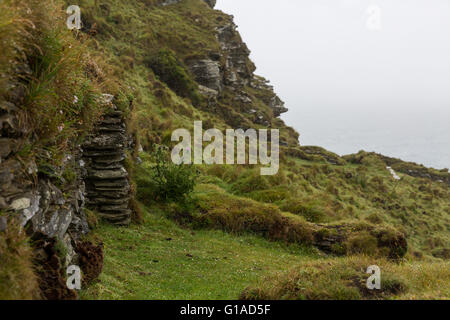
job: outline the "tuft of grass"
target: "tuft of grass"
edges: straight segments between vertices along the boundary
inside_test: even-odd
[[[438,263],[415,263],[397,264],[381,259],[375,260],[366,256],[351,256],[353,257],[340,258],[303,262],[287,271],[260,280],[259,285],[246,288],[241,294],[241,298],[249,300],[257,299],[274,300],[349,300],[372,299],[448,299],[450,295],[450,288],[448,284],[450,280],[449,265],[443,266]],[[367,268],[375,264],[381,268],[381,290],[368,290],[366,286],[367,279],[370,275],[366,273]]]
[[[24,231],[19,224],[11,220],[9,223],[5,232],[0,232],[0,300],[25,300],[36,299],[40,297],[39,287],[33,264],[33,252],[28,239]]]
[[[281,210],[289,212],[298,215],[303,216],[307,221],[314,222],[323,222],[326,218],[325,213],[320,209],[318,201],[310,200],[303,201],[298,199],[286,199],[280,207]]]
[[[307,245],[312,243],[313,237],[311,228],[306,222],[299,219],[292,219],[283,215],[279,209],[275,206],[267,204],[262,204],[253,200],[230,195],[225,192],[216,186],[210,185],[200,185],[194,198],[196,201],[200,212],[196,219],[202,221],[203,225],[237,234],[242,234],[248,232],[261,235],[270,240],[274,240],[285,241],[291,243],[301,243]]]

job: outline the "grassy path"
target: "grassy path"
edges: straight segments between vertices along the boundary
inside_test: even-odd
[[[105,258],[103,272],[98,282],[83,290],[80,296],[84,299],[237,299],[244,288],[254,283],[262,277],[277,272],[284,271],[305,260],[319,258],[315,250],[293,245],[289,246],[279,243],[272,243],[255,236],[235,236],[218,231],[194,231],[181,228],[158,213],[154,214],[146,213],[145,224],[123,228],[103,224],[94,233],[103,239],[105,247]]]

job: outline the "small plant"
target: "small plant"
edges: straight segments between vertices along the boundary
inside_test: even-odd
[[[57,239],[55,243],[54,248],[55,252],[62,262],[65,264],[66,260],[66,257],[68,253],[68,249],[66,245],[62,240],[58,239]]]
[[[157,197],[161,200],[183,200],[191,194],[195,186],[198,173],[192,166],[182,165],[177,165],[172,162],[169,157],[168,149],[163,146],[157,146],[153,154],[152,155],[155,161],[155,163],[152,169],[152,177],[155,185],[154,192]]]

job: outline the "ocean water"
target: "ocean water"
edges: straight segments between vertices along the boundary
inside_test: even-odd
[[[300,132],[300,145],[316,145],[321,146],[340,155],[355,153],[360,150],[371,151],[413,162],[440,169],[450,167],[450,106],[448,110],[429,110],[406,112],[398,110],[370,111],[366,110],[335,110],[312,108],[305,108],[293,110],[282,116],[286,122]]]

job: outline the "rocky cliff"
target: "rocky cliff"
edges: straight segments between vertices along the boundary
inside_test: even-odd
[[[231,16],[214,9],[215,1],[191,0],[154,0],[83,2],[82,31],[66,31],[63,3],[28,0],[1,2],[0,18],[13,24],[0,25],[0,42],[4,44],[0,61],[0,256],[15,259],[0,259],[0,298],[4,292],[2,288],[21,276],[5,274],[4,270],[22,270],[15,267],[18,249],[9,243],[15,238],[28,260],[27,280],[37,278],[40,299],[73,299],[78,295],[65,287],[66,267],[72,263],[81,267],[85,284],[97,278],[103,267],[103,245],[92,232],[98,220],[105,220],[102,236],[110,242],[109,250],[120,262],[112,272],[121,279],[136,273],[140,281],[152,281],[149,270],[122,270],[134,262],[123,256],[121,229],[109,224],[125,226],[132,223],[136,208],[143,208],[152,223],[140,226],[133,244],[127,247],[133,256],[135,249],[149,257],[154,254],[141,244],[150,238],[163,248],[176,236],[184,234],[172,220],[182,225],[191,242],[196,236],[189,228],[221,229],[238,237],[244,233],[257,234],[266,240],[315,246],[325,253],[334,255],[373,254],[391,258],[419,257],[425,253],[444,258],[448,251],[448,173],[365,152],[343,157],[319,147],[299,146],[299,135],[278,117],[288,110],[265,78],[255,75],[255,66]],[[223,130],[230,128],[280,129],[281,163],[279,175],[263,178],[255,166],[198,166],[198,186],[191,196],[192,203],[179,203],[163,197],[155,189],[155,147],[171,144],[171,133],[178,128],[190,128],[194,120],[203,120],[205,125]],[[394,180],[386,168],[387,164],[399,173],[401,180]],[[179,256],[168,256],[176,262]]]
[[[38,274],[42,297],[50,299],[60,299],[75,298],[74,292],[67,289],[65,282],[65,267],[75,264],[81,266],[86,276],[92,279],[100,274],[103,256],[101,245],[94,245],[82,239],[90,232],[85,210],[86,198],[90,205],[96,204],[115,205],[119,200],[125,204],[120,219],[108,210],[117,209],[113,207],[100,207],[100,212],[108,211],[108,217],[116,217],[115,222],[129,223],[129,215],[127,209],[127,181],[122,182],[119,192],[126,192],[123,197],[110,193],[104,201],[92,195],[92,183],[107,181],[112,178],[116,181],[115,171],[109,167],[96,168],[89,160],[86,166],[86,159],[94,157],[90,152],[95,149],[95,141],[102,141],[108,137],[98,133],[82,148],[78,147],[65,155],[59,166],[44,164],[42,157],[51,158],[51,153],[43,151],[40,155],[41,164],[37,164],[35,159],[24,160],[19,152],[21,146],[32,144],[39,136],[27,136],[23,133],[30,128],[21,120],[24,114],[20,107],[25,94],[10,92],[23,84],[10,82],[9,99],[0,101],[1,118],[0,125],[1,132],[0,143],[1,148],[0,163],[0,232],[7,232],[11,222],[16,220],[34,242],[35,260],[44,267]],[[113,139],[107,146],[115,150],[121,150],[128,146]],[[63,256],[56,254],[58,244],[64,247]],[[117,167],[121,177],[126,177],[125,168]],[[111,156],[106,153],[106,163],[114,163]],[[63,174],[69,169],[72,175],[68,177]],[[112,130],[100,127],[98,132]],[[124,157],[124,151],[119,151],[119,157]],[[94,163],[98,161],[103,162],[99,158],[95,158]],[[107,120],[103,120],[102,125],[106,125]],[[126,131],[123,124],[120,130]],[[100,153],[108,151],[101,148]]]

